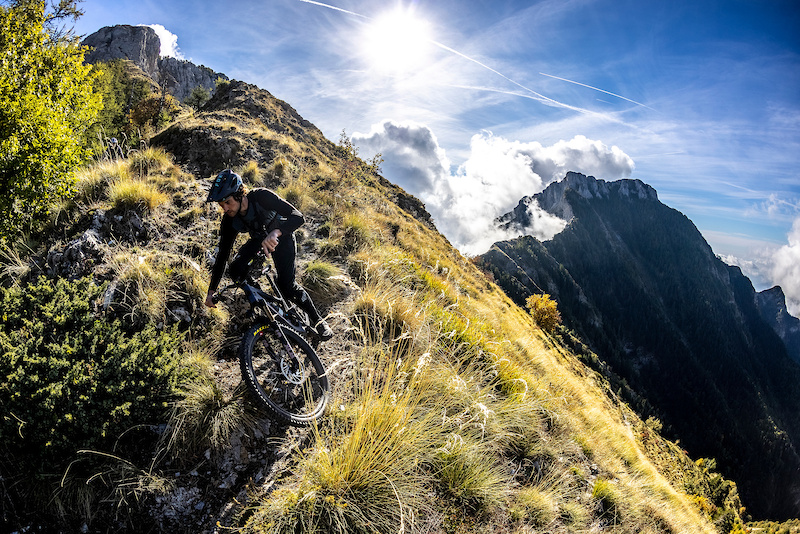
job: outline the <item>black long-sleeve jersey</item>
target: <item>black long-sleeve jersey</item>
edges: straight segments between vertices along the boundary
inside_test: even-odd
[[[291,204],[269,189],[259,188],[251,191],[246,195],[248,200],[248,208],[246,214],[238,214],[232,218],[223,214],[220,226],[220,237],[217,257],[213,269],[208,291],[215,291],[219,284],[236,238],[240,232],[249,232],[251,239],[256,238],[263,240],[273,229],[280,229],[283,235],[289,235],[306,222],[301,212]]]

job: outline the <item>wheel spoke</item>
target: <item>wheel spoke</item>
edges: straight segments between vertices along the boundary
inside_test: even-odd
[[[294,424],[305,424],[321,415],[327,402],[328,382],[325,370],[312,348],[297,334],[289,330],[282,331],[288,344],[288,351],[275,332],[254,329],[245,338],[245,343],[250,345],[244,348],[241,355],[243,374],[250,377],[247,383],[265,406],[286,420]]]

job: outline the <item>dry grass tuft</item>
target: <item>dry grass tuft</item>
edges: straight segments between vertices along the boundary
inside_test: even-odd
[[[245,389],[239,388],[230,395],[226,395],[216,382],[201,379],[185,385],[182,397],[173,403],[167,430],[163,439],[163,447],[171,457],[188,460],[207,449],[217,453],[230,447],[232,437],[238,433],[244,434],[255,428],[258,422],[258,412],[245,401]]]
[[[144,180],[138,179],[126,179],[122,178],[110,184],[108,192],[109,200],[114,207],[123,209],[136,208],[151,211],[168,200],[168,197],[163,193],[154,185]]]

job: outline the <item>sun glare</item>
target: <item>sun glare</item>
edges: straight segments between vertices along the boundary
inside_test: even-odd
[[[429,26],[427,22],[414,16],[409,10],[397,9],[378,18],[371,22],[367,28],[363,45],[363,52],[373,68],[382,72],[391,74],[406,73],[423,65],[430,50],[431,43]]]

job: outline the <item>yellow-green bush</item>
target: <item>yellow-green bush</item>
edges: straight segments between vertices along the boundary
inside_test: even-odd
[[[535,322],[544,330],[548,332],[552,332],[560,325],[562,320],[560,313],[557,308],[557,303],[547,294],[536,294],[526,298],[526,304]]]

